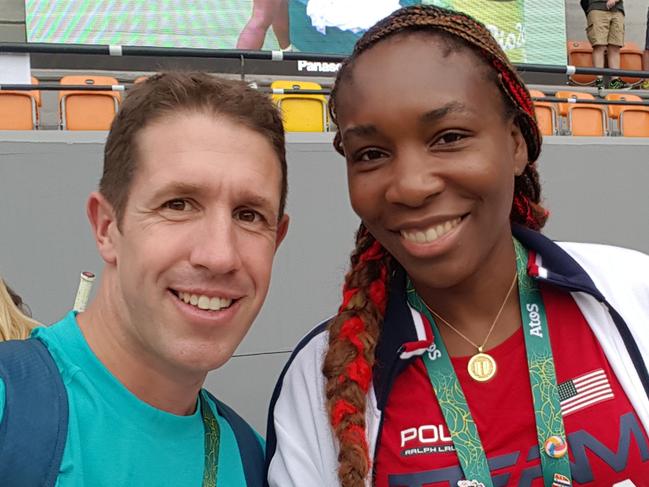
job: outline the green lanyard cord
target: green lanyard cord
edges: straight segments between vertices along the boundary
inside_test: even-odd
[[[220,430],[219,425],[206,398],[200,392],[200,407],[204,430],[204,449],[205,453],[204,460],[204,467],[202,487],[216,487],[218,468],[218,459],[220,443]]]
[[[520,304],[535,415],[538,443],[545,487],[560,487],[572,485],[570,468],[555,371],[544,304],[536,282],[527,274],[527,250],[514,238]],[[473,485],[494,487],[484,449],[465,397],[440,333],[431,314],[414,288],[412,282],[408,279],[407,298],[410,306],[426,317],[431,327],[434,339],[433,343],[438,353],[424,353],[423,358],[431,384],[435,393],[451,436],[464,476]]]
[[[535,415],[538,442],[545,487],[571,485],[571,472],[567,452],[568,448],[562,416],[554,363],[545,308],[539,287],[527,272],[528,253],[521,243],[514,239],[516,255],[520,304]]]

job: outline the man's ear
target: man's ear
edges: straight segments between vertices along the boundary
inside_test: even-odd
[[[288,231],[289,221],[289,216],[285,213],[280,220],[278,226],[276,235],[275,250],[277,250],[284,239]]]
[[[514,175],[519,176],[523,173],[529,161],[528,158],[528,149],[526,140],[518,124],[515,120],[512,120],[511,136],[513,141],[513,147],[514,151],[513,155],[514,163]]]
[[[87,206],[87,214],[99,252],[103,260],[108,264],[115,264],[117,260],[116,245],[116,240],[120,234],[118,227],[116,215],[113,207],[100,192],[94,192],[89,195]]]

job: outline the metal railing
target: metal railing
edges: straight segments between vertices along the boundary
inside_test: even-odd
[[[123,92],[134,86],[121,84],[113,85],[65,85],[54,83],[43,83],[41,84],[0,84],[0,91],[82,91],[95,92],[116,91]],[[649,107],[649,98],[645,101],[610,100],[599,98],[592,99],[571,97],[565,98],[561,98],[553,96],[547,96],[543,97],[532,97],[533,101],[556,103],[585,104],[608,105],[641,106],[645,106]],[[331,90],[293,89],[278,89],[260,88],[259,91],[271,94],[290,94],[313,95],[329,95]]]
[[[0,91],[77,91],[100,92],[112,91],[125,92],[136,84],[98,85],[72,85],[53,83],[42,83],[38,84],[0,84]],[[331,90],[325,89],[321,90],[305,89],[284,89],[258,88],[259,91],[270,94],[290,94],[313,95],[329,95]]]
[[[582,104],[599,105],[613,105],[636,106],[644,106],[649,107],[649,99],[646,101],[642,101],[610,100],[598,98],[589,99],[587,98],[577,98],[573,97],[567,98],[560,98],[552,96],[548,96],[544,97],[532,97],[533,101],[556,103]]]
[[[0,42],[0,53],[84,54],[89,55],[163,57],[187,57],[220,59],[257,60],[282,61],[298,61],[303,60],[317,62],[328,62],[339,63],[346,59],[346,55],[298,52],[241,50],[164,47],[144,46],[100,45],[53,43]],[[551,74],[560,74],[570,76],[577,74],[590,75],[619,76],[649,79],[649,71],[640,71],[604,68],[584,67],[568,65],[522,64],[514,64],[518,71]]]
[[[326,62],[341,62],[346,56],[334,54],[322,54],[298,52],[250,50],[238,50],[191,48],[140,46],[70,44],[58,43],[34,43],[0,42],[0,52],[17,53],[73,54],[123,56],[170,57],[190,57],[224,59],[242,59],[280,61],[285,60],[304,60]]]
[[[53,83],[43,83],[41,84],[0,84],[0,91],[87,91],[91,92],[104,91],[117,91],[121,92],[126,91],[127,87],[128,86],[120,84],[114,85],[72,85]]]

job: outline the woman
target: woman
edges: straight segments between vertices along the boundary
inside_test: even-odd
[[[0,277],[0,341],[19,339],[24,339],[28,337],[32,329],[42,325],[30,317],[27,309],[20,296],[11,290]]]
[[[340,70],[331,97],[331,112],[339,130],[333,144],[346,159],[351,204],[362,221],[337,316],[315,329],[298,345],[276,388],[271,405],[267,443],[270,486],[420,486],[514,486],[621,485],[649,485],[649,400],[648,350],[649,258],[636,252],[605,246],[555,243],[539,234],[548,214],[540,203],[540,185],[535,163],[542,147],[529,92],[485,27],[463,14],[432,7],[403,8],[368,30]]]

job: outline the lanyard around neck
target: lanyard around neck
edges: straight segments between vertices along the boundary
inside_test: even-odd
[[[218,422],[214,415],[210,406],[202,391],[199,395],[200,408],[204,429],[204,466],[202,487],[216,487],[218,468],[218,461],[220,442],[220,430]]]
[[[540,291],[534,280],[527,273],[527,250],[514,238],[520,303],[528,367],[533,398],[538,442],[545,487],[560,487],[572,485],[569,460],[567,454],[567,447],[545,310]],[[470,480],[467,485],[493,487],[491,476],[484,449],[461,387],[439,331],[432,316],[410,280],[408,280],[407,293],[408,304],[429,320],[434,338],[434,351],[424,353],[423,358],[430,380],[449,430],[465,478]]]

